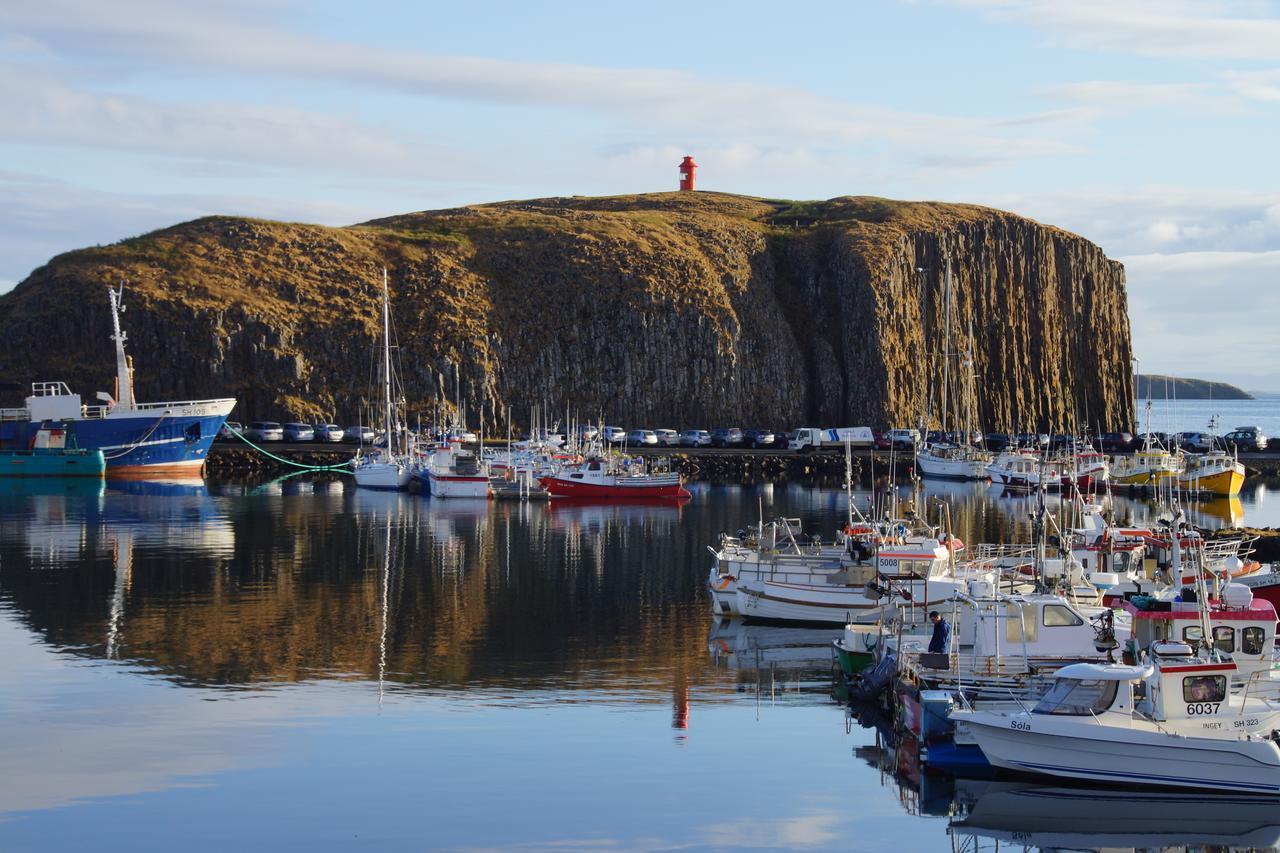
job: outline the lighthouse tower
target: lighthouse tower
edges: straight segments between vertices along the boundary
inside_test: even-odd
[[[693,191],[695,188],[695,176],[697,165],[694,161],[692,156],[686,155],[678,168],[681,176],[679,186],[679,191]]]

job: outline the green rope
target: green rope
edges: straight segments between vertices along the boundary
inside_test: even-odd
[[[338,465],[320,466],[306,465],[278,456],[251,442],[240,431],[230,430],[234,435],[250,447],[271,459],[283,464],[297,468],[303,471],[327,471],[342,470],[351,473],[351,462],[347,461]]]

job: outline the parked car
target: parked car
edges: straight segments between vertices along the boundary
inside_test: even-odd
[[[711,435],[707,430],[691,429],[683,432],[680,436],[680,443],[683,446],[698,447],[710,446],[712,441]]]
[[[1105,453],[1126,452],[1134,449],[1135,442],[1133,434],[1126,432],[1107,432],[1100,435],[1095,441],[1095,447],[1100,451]]]
[[[678,446],[680,442],[680,434],[675,430],[664,428],[654,430],[658,446]]]
[[[1193,431],[1187,431],[1176,434],[1174,441],[1175,447],[1194,452],[1206,452],[1213,449],[1215,439],[1214,435]]]
[[[906,428],[895,428],[889,430],[887,434],[890,444],[893,449],[910,451],[914,449],[920,438],[919,430]]]
[[[655,446],[658,444],[656,432],[650,430],[636,429],[629,432],[626,437],[627,444],[634,446]]]
[[[879,450],[886,450],[891,449],[892,445],[887,433],[879,430],[873,430],[873,434],[874,438],[873,447]]]
[[[596,438],[599,432],[596,427],[584,424],[579,426],[577,429],[577,434],[582,441],[590,441]]]
[[[226,441],[233,440],[245,430],[239,422],[226,421],[218,431],[217,439]]]
[[[343,439],[343,430],[338,424],[330,424],[319,423],[312,425],[316,442],[341,442]]]
[[[627,432],[620,427],[612,426],[604,426],[600,436],[607,444],[621,444],[625,442],[627,438]]]
[[[994,453],[1001,453],[1007,450],[1012,442],[1010,435],[1002,433],[987,433],[984,438],[985,449]]]
[[[741,446],[743,442],[743,431],[739,428],[718,428],[711,431],[711,444],[718,447]]]
[[[775,445],[777,438],[774,432],[768,429],[756,428],[749,428],[741,431],[743,446],[749,445],[755,448],[771,447]]]
[[[1067,434],[1054,434],[1051,438],[1049,445],[1050,449],[1055,450],[1091,448],[1092,444],[1084,437]]]
[[[1049,435],[1041,433],[1019,433],[1014,438],[1014,442],[1018,447],[1036,449],[1041,449],[1048,446],[1049,442]]]
[[[315,437],[315,433],[312,426],[304,423],[296,422],[290,422],[283,425],[283,434],[284,440],[294,442],[307,442],[314,441]]]
[[[259,421],[251,424],[243,433],[246,438],[258,442],[283,441],[283,428],[279,422]]]
[[[375,438],[374,430],[370,427],[361,425],[347,427],[343,434],[343,441],[350,443],[371,444]]]
[[[1261,428],[1255,427],[1237,427],[1223,437],[1224,442],[1230,447],[1246,451],[1261,451],[1267,449],[1268,439],[1262,432]]]

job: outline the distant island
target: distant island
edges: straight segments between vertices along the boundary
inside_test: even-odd
[[[1254,399],[1253,395],[1235,386],[1226,383],[1187,378],[1173,377],[1161,375],[1140,375],[1136,377],[1136,396],[1140,399],[1163,399],[1167,397],[1182,399],[1206,399],[1237,400]]]

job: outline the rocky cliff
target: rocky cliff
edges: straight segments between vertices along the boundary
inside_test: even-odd
[[[17,404],[31,380],[62,379],[86,395],[113,388],[106,286],[126,280],[126,326],[139,400],[237,396],[236,419],[327,417],[353,423],[364,400],[375,399],[382,267],[389,269],[397,357],[409,408],[428,417],[457,398],[495,428],[509,408],[517,424],[535,407],[641,426],[904,424],[917,422],[929,387],[935,400],[945,324],[944,270],[952,269],[951,353],[971,352],[976,404],[987,429],[1130,426],[1133,390],[1123,268],[1081,237],[990,208],[857,197],[797,203],[700,192],[601,198],[556,198],[414,213],[340,229],[222,217],[204,218],[104,247],[57,256],[0,299],[0,389],[6,406]],[[959,354],[948,363],[951,383],[967,374]]]

